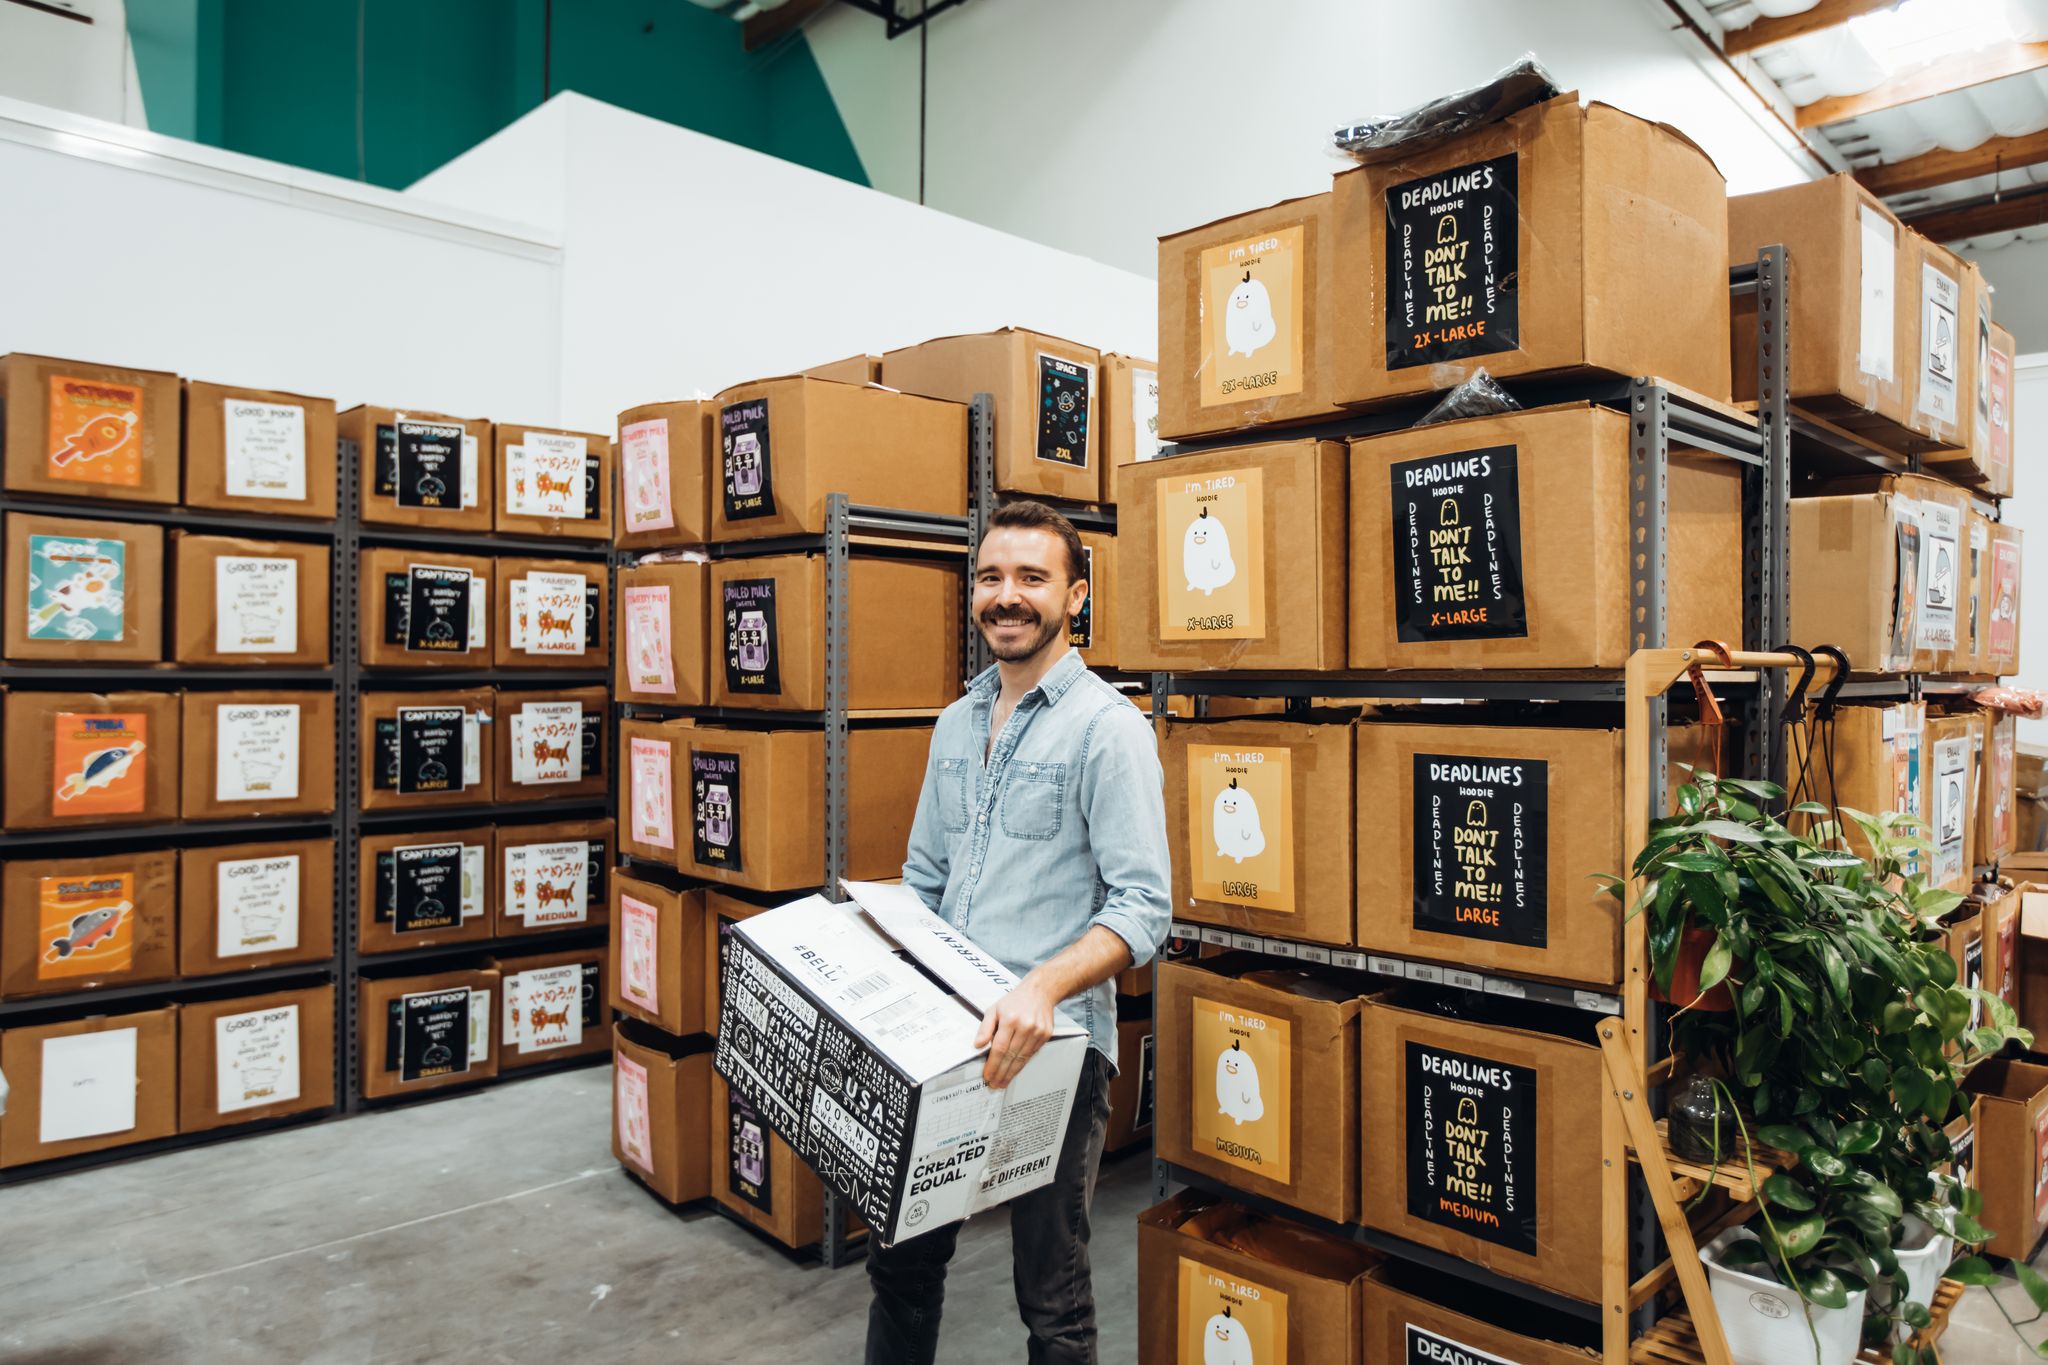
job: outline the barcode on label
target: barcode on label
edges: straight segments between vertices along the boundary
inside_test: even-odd
[[[898,1022],[921,1013],[925,1006],[916,995],[912,995],[880,1009],[864,1021],[869,1028],[878,1031],[886,1031]]]
[[[859,979],[843,988],[842,994],[848,1002],[860,1000],[888,986],[891,979],[887,973],[877,972]]]

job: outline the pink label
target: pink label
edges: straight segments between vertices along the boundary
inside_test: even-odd
[[[665,584],[628,587],[623,594],[629,686],[633,692],[674,696],[677,692],[671,641],[671,613],[669,587]]]
[[[2010,358],[1994,349],[1989,353],[1990,423],[1987,458],[1988,470],[1995,491],[2006,487],[2004,475],[2011,465],[2012,374]]]
[[[672,746],[670,742],[635,737],[631,744],[630,759],[633,836],[636,842],[666,849],[674,849],[674,828],[672,802]]]
[[[625,525],[629,532],[669,529],[675,526],[669,480],[669,440],[667,419],[651,419],[629,424],[621,429],[621,456],[625,503]]]
[[[615,1055],[615,1121],[622,1154],[650,1175],[654,1174],[650,1129],[647,1073],[645,1067],[625,1055]]]
[[[2037,1226],[2048,1218],[2048,1109],[2044,1109],[2036,1118],[2035,1208],[2035,1218]]]
[[[2016,632],[2020,581],[2020,546],[2011,539],[2000,539],[1994,545],[1990,624],[1988,634],[1989,652],[1995,660],[2011,661],[2017,654]]]
[[[658,969],[658,913],[656,907],[621,893],[621,927],[620,988],[622,996],[649,1012],[659,1012]]]

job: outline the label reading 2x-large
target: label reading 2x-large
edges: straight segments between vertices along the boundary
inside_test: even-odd
[[[1386,367],[1393,370],[1513,350],[1519,346],[1517,158],[1511,154],[1398,184],[1386,190],[1385,339]]]

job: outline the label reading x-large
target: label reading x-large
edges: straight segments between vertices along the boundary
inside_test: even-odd
[[[725,646],[724,657],[727,690],[736,693],[772,695],[781,693],[776,605],[777,582],[772,578],[730,580],[722,585],[721,594]]]
[[[1488,161],[1465,165],[1391,187],[1386,191],[1386,366],[1392,370],[1513,350],[1519,345],[1517,159],[1511,154]]]
[[[1416,929],[1540,948],[1547,946],[1547,763],[1539,760],[1417,753],[1413,759],[1413,923]]]
[[[775,513],[767,398],[759,398],[725,406],[720,412],[722,464],[721,495],[727,520],[741,520],[771,516]]]
[[[1446,1051],[1409,1040],[1406,1044],[1407,1206],[1411,1216],[1529,1254],[1537,1251],[1537,1095],[1534,1069]]]
[[[1504,445],[1396,463],[1390,469],[1397,634],[1402,642],[1521,637],[1528,633],[1523,581],[1516,446]]]

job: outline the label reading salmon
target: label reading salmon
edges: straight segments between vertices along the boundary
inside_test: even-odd
[[[1179,1365],[1283,1365],[1288,1359],[1288,1297],[1284,1292],[1239,1277],[1187,1257],[1178,1258],[1178,1281]]]
[[[1297,394],[1304,386],[1304,268],[1307,227],[1298,224],[1204,249],[1199,258],[1199,403],[1205,407]]]
[[[44,877],[37,879],[40,953],[37,960],[37,979],[48,980],[119,973],[132,969],[135,940],[135,874],[121,872],[74,876]]]
[[[1394,370],[1514,350],[1519,345],[1518,208],[1518,163],[1514,153],[1395,185],[1386,191],[1385,330],[1386,368]]]
[[[1390,469],[1396,626],[1400,642],[1526,637],[1528,633],[1520,530],[1517,449],[1510,444],[1394,463]]]
[[[1190,865],[1193,871],[1192,898],[1287,913],[1295,912],[1292,752],[1283,747],[1245,748],[1191,745],[1188,751],[1188,830]]]
[[[1537,1251],[1537,1095],[1534,1069],[1406,1042],[1407,1211],[1413,1217],[1531,1255]]]
[[[1291,1180],[1291,1098],[1292,1028],[1291,1021],[1198,997],[1193,997],[1193,1058],[1189,1070],[1192,1147],[1198,1154],[1239,1167],[1284,1184]]]
[[[1158,573],[1160,613],[1159,636],[1162,640],[1263,639],[1266,633],[1265,572],[1262,470],[1246,468],[1201,476],[1169,475],[1157,479],[1159,514]]]
[[[51,814],[57,818],[141,813],[146,805],[148,716],[140,713],[57,713],[52,716],[53,785]]]
[[[73,482],[134,488],[141,486],[145,392],[141,386],[53,374],[49,380],[47,471],[50,478]]]
[[[1547,763],[1540,760],[1417,753],[1413,758],[1413,926],[1417,930],[1540,948],[1547,947]]]

